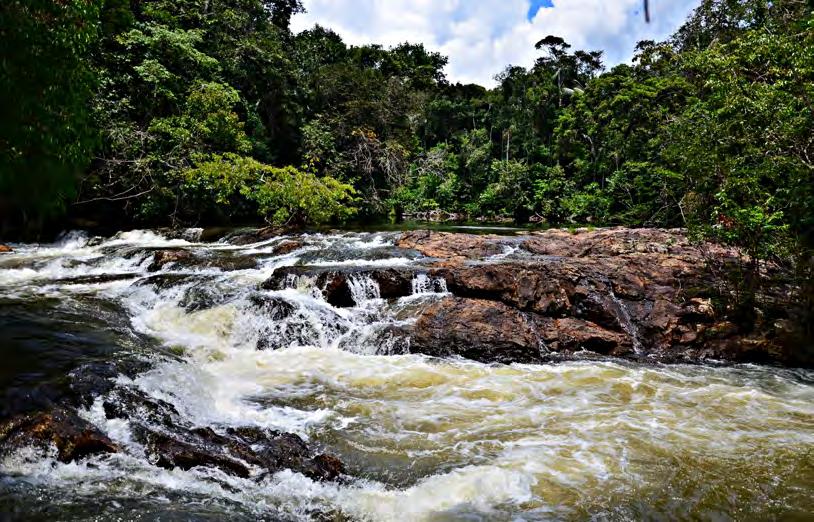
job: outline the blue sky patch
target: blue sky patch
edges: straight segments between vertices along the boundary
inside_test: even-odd
[[[527,16],[528,21],[534,20],[533,19],[541,8],[549,8],[553,7],[553,0],[530,0],[530,7]]]

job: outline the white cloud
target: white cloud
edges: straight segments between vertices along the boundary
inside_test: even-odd
[[[529,0],[303,0],[308,13],[295,16],[292,23],[294,31],[305,30],[318,23],[334,30],[348,43],[357,45],[375,43],[391,46],[406,41],[420,43],[449,57],[450,63],[446,71],[451,81],[480,83],[489,86],[494,85],[493,77],[509,65],[530,66],[538,55],[533,43],[550,34],[563,37],[576,48],[605,50],[605,63],[612,65],[630,60],[636,42],[645,39],[661,40],[672,33],[698,4],[701,0],[651,0],[651,23],[646,25],[642,12],[642,0],[553,0],[553,7],[540,9],[532,21],[528,21]]]

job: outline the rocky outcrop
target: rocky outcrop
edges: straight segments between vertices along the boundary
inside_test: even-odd
[[[181,436],[142,428],[136,432],[138,439],[144,444],[147,454],[156,465],[168,469],[178,468],[188,470],[197,467],[215,467],[226,473],[244,478],[250,478],[256,469],[261,475],[270,474],[286,469],[299,472],[315,480],[335,480],[345,471],[339,459],[326,455],[312,457],[304,441],[297,435],[250,427],[230,428],[224,433],[217,433],[210,427],[192,429]]]
[[[725,284],[720,275],[738,256],[738,251],[713,244],[693,245],[680,230],[649,230],[609,229],[574,233],[559,230],[512,238],[435,233],[411,233],[403,235],[399,243],[441,260],[431,269],[430,275],[445,278],[449,291],[456,296],[495,303],[526,314],[538,329],[536,334],[550,351],[571,352],[582,350],[667,361],[695,361],[709,359],[740,361],[789,361],[790,354],[762,334],[746,334],[729,322],[726,308],[715,304]],[[481,262],[482,256],[494,252],[490,244],[517,249],[520,253],[510,259]],[[444,310],[447,317],[467,308],[462,304]],[[506,338],[512,337],[508,329],[499,328]],[[420,319],[416,326],[419,330],[428,323]],[[493,322],[487,314],[477,321]],[[425,343],[413,344],[425,350]],[[424,314],[438,313],[432,308]]]
[[[624,356],[633,354],[633,340],[626,334],[606,329],[589,321],[571,318],[555,319],[521,311],[502,303],[480,299],[448,298],[435,303],[424,311],[410,333],[410,351],[435,356],[459,356],[483,362],[520,363],[542,362],[552,353],[565,353],[586,350],[605,355]]]
[[[444,282],[452,296],[420,310],[416,323],[401,334],[409,338],[410,351],[443,356],[456,355],[487,362],[527,362],[544,359],[553,353],[567,355],[588,350],[599,354],[669,362],[716,360],[797,364],[793,354],[774,337],[771,328],[743,329],[734,325],[720,296],[726,291],[722,274],[739,259],[739,252],[721,245],[692,243],[681,230],[629,229],[576,230],[553,230],[518,236],[475,235],[425,231],[405,232],[397,239],[397,246],[425,255],[423,264],[406,269],[360,269],[292,267],[277,271],[265,288],[281,288],[296,277],[312,277],[333,306],[353,306],[348,280],[365,276],[379,285],[383,299],[410,295],[414,278],[420,273]]]
[[[508,238],[502,236],[461,234],[429,231],[410,231],[401,235],[396,244],[399,248],[416,250],[427,257],[451,260],[476,259],[482,259],[503,253],[506,245],[511,243]]]
[[[459,356],[485,362],[540,362],[542,339],[531,316],[503,304],[484,300],[453,298],[444,300],[427,308],[417,320],[410,337],[410,351],[436,356]]]

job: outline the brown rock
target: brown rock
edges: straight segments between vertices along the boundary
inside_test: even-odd
[[[437,356],[459,356],[483,362],[521,362],[528,363],[541,361],[542,339],[533,320],[529,315],[498,302],[474,299],[447,298],[429,307],[417,320],[410,341],[411,352]]]
[[[524,363],[540,362],[546,352],[574,352],[584,350],[619,356],[632,353],[633,342],[627,334],[608,330],[588,321],[570,318],[558,319],[541,317],[535,314],[521,312],[500,302],[475,299],[447,298],[431,306],[421,315],[411,331],[409,351],[437,356],[459,356],[483,362]]]
[[[545,318],[538,322],[539,328],[547,349],[554,352],[575,352],[585,350],[606,355],[620,356],[631,355],[633,351],[633,339],[626,333],[611,331],[591,322],[572,318],[555,319]]]
[[[302,248],[303,244],[301,241],[295,240],[284,240],[275,246],[272,251],[272,255],[276,256],[280,256],[285,255]]]
[[[504,246],[509,243],[508,239],[497,236],[485,236],[426,231],[410,231],[401,235],[396,244],[400,248],[416,250],[426,256],[440,259],[459,258],[467,258],[471,259],[482,258],[500,254],[504,251]]]
[[[232,271],[252,269],[257,266],[257,259],[252,256],[246,256],[223,254],[211,257],[200,257],[187,250],[179,249],[177,250],[160,250],[155,252],[153,256],[153,261],[148,267],[148,272],[155,272],[160,270],[169,265],[186,266],[198,266],[202,268],[214,268],[226,271]]]
[[[0,424],[0,451],[5,452],[31,444],[42,447],[53,445],[57,450],[60,462],[71,462],[87,456],[102,453],[117,453],[117,446],[93,425],[81,418],[75,413],[65,409],[56,409],[48,412],[15,417]]]
[[[6,245],[0,244],[0,253],[12,253],[13,251],[14,250],[10,247]]]
[[[264,228],[238,232],[226,238],[226,239],[230,244],[237,245],[247,245],[265,241],[281,236],[289,234],[295,229],[293,228],[279,227],[266,227]]]
[[[149,265],[148,270],[150,272],[155,272],[160,270],[170,264],[190,264],[194,259],[194,255],[190,251],[178,249],[180,250],[160,250],[155,252],[153,256],[153,262]]]

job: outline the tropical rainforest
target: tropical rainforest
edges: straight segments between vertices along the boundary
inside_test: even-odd
[[[695,234],[743,247],[753,271],[761,261],[775,261],[810,286],[814,237],[814,3],[809,0],[705,0],[668,41],[639,41],[632,63],[606,68],[601,51],[575,49],[557,35],[540,35],[538,60],[531,68],[511,66],[498,74],[496,88],[450,83],[443,74],[447,59],[419,44],[349,46],[331,29],[319,26],[294,35],[289,21],[304,8],[297,0],[8,0],[0,5],[0,211],[3,236],[28,235],[69,222],[123,227],[235,224],[257,221],[292,226],[444,213],[467,219],[531,221],[551,226],[590,225],[685,227]]]

